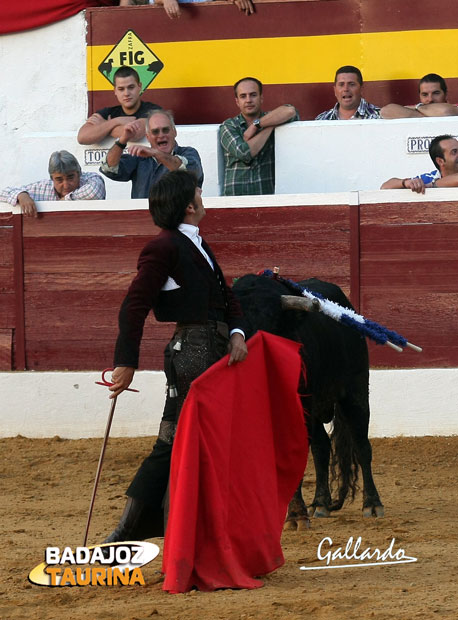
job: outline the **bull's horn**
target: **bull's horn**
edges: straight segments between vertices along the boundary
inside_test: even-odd
[[[309,298],[291,295],[282,295],[281,297],[282,309],[289,309],[313,312],[320,311],[320,303],[318,299],[309,299]]]

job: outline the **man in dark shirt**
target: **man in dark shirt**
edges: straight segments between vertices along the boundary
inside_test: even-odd
[[[120,105],[101,109],[89,117],[78,133],[78,142],[85,145],[98,143],[106,137],[110,135],[115,138],[119,138],[125,125],[139,118],[146,118],[150,110],[161,109],[157,104],[141,101],[142,86],[138,73],[132,68],[128,66],[121,66],[114,75],[114,93]],[[138,134],[133,138],[137,141],[145,136],[144,128],[140,126]]]
[[[163,230],[145,246],[139,257],[137,274],[131,284],[119,314],[119,333],[115,350],[112,392],[111,398],[117,396],[131,384],[138,362],[140,345],[145,319],[152,308],[157,321],[177,322],[175,334],[165,349],[164,362],[167,384],[167,395],[158,437],[151,453],[144,461],[127,491],[128,499],[125,511],[118,526],[105,542],[135,540],[163,535],[163,503],[167,488],[173,440],[181,408],[192,381],[229,351],[228,365],[245,360],[247,353],[243,328],[243,317],[239,304],[226,284],[222,273],[210,248],[200,236],[198,226],[205,213],[200,191],[193,173],[178,170],[165,175],[150,189],[149,206],[155,224]]]
[[[162,110],[152,110],[146,122],[140,119],[124,126],[121,135],[108,152],[100,170],[104,175],[113,180],[123,182],[132,181],[131,198],[147,198],[153,184],[159,180],[166,172],[179,169],[191,170],[197,176],[198,186],[202,188],[203,178],[203,172],[200,157],[196,149],[192,147],[181,147],[176,142],[177,133],[172,114],[168,111]],[[128,142],[134,140],[140,125],[146,128],[146,135],[151,147],[141,144],[134,144],[129,147],[129,154],[123,154]]]

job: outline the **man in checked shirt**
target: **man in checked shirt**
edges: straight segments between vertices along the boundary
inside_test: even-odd
[[[23,215],[37,217],[36,201],[81,200],[98,200],[105,199],[105,184],[103,179],[99,174],[83,172],[75,156],[67,151],[63,150],[51,153],[48,168],[50,178],[19,187],[8,187],[0,191],[0,202],[7,202],[13,206],[17,204],[21,207]]]
[[[300,120],[297,112],[293,106],[288,104],[282,105],[266,113],[261,108],[263,102],[262,89],[262,83],[254,77],[241,78],[234,86],[236,104],[240,111],[239,116],[225,120],[220,127],[220,142],[223,150],[224,160],[224,178],[223,195],[250,195],[275,194],[275,165],[274,128],[291,121]]]
[[[334,82],[334,92],[337,102],[334,107],[319,114],[315,120],[340,120],[363,119],[376,119],[380,118],[380,108],[377,106],[368,102],[362,96],[363,80],[361,72],[357,67],[347,65],[337,69]]]

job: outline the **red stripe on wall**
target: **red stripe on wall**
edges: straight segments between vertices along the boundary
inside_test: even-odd
[[[443,29],[456,28],[458,21],[458,3],[454,0],[435,0],[433,4],[428,0],[385,0],[381,2],[377,0],[360,0],[360,9],[362,32],[374,32]]]
[[[230,85],[226,87],[211,87],[147,90],[143,96],[144,100],[156,103],[167,109],[173,110],[177,124],[219,123],[228,118],[236,115],[238,111],[235,104],[233,89]],[[321,112],[334,106],[335,100],[332,84],[319,83],[317,84],[286,84],[266,85],[264,92],[264,109],[269,110],[285,103],[291,103],[298,109],[301,120],[312,120]],[[408,105],[418,103],[418,80],[400,80],[398,81],[365,82],[363,94],[368,101],[381,106],[392,102]],[[112,91],[93,91],[89,95],[91,102],[91,112],[117,103]],[[450,102],[458,103],[458,78],[447,79]]]
[[[119,7],[109,11],[97,9],[87,10],[87,19],[92,36],[90,40],[92,45],[113,45],[123,36],[127,29],[132,29],[146,43],[153,43],[177,41],[212,40],[244,38],[302,36],[360,32],[359,0],[328,0],[313,2],[287,2],[256,4],[256,14],[249,16],[243,15],[232,3],[200,6],[196,4],[182,7],[181,16],[178,20],[170,20],[163,9],[148,7]]]
[[[113,45],[123,36],[127,29],[132,29],[147,43],[158,42],[270,37],[309,36],[352,33],[453,28],[458,21],[458,3],[454,0],[436,0],[433,8],[429,0],[340,0],[318,0],[303,2],[298,1],[284,2],[255,3],[256,13],[249,17],[239,12],[234,5],[190,5],[183,7],[180,19],[171,21],[163,9],[146,6],[138,7],[115,7],[108,9],[91,9],[86,12],[90,34],[88,40],[93,45]]]

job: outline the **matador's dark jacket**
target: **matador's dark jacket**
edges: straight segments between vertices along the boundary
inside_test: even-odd
[[[116,345],[114,362],[115,366],[128,366],[137,368],[144,323],[148,313],[152,309],[158,321],[187,323],[202,322],[209,320],[221,320],[227,322],[230,330],[236,328],[244,329],[244,324],[241,307],[225,283],[224,277],[209,246],[203,241],[202,246],[213,261],[214,271],[199,250],[187,236],[176,230],[164,230],[146,245],[140,254],[137,267],[138,271],[130,286],[119,313],[119,333]],[[180,288],[164,291],[162,288],[170,276]]]

